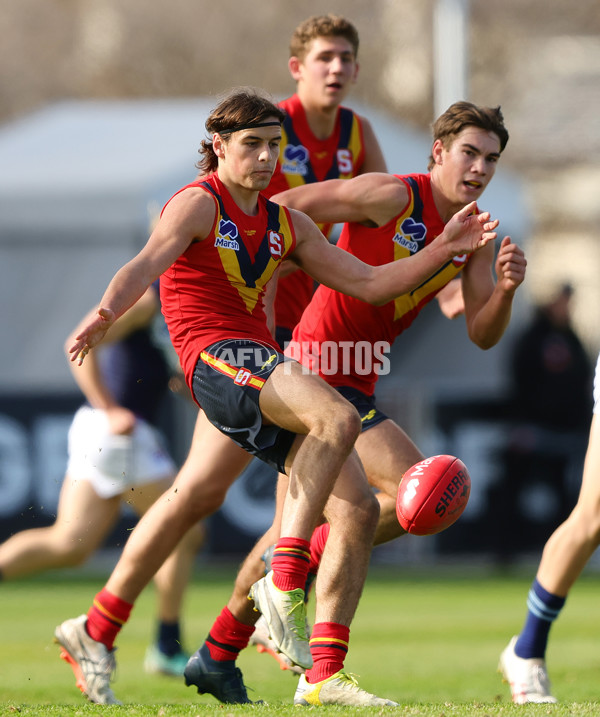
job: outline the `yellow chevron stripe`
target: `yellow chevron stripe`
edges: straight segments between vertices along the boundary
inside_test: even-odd
[[[353,158],[353,168],[350,172],[344,173],[340,173],[339,177],[342,179],[348,179],[354,177],[356,174],[355,168],[357,159],[362,148],[362,146],[358,120],[354,115],[348,146]]]

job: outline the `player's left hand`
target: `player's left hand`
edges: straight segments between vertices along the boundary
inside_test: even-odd
[[[70,347],[69,352],[71,361],[77,361],[80,366],[91,349],[102,341],[106,333],[116,320],[116,316],[112,310],[103,308],[99,308],[94,318],[81,328],[75,336],[75,343]]]
[[[495,267],[498,287],[508,293],[514,293],[518,286],[524,281],[526,270],[527,261],[523,251],[517,244],[513,243],[510,237],[506,235],[501,243],[496,260]]]

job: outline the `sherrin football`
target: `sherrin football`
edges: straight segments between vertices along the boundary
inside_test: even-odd
[[[441,532],[453,524],[463,512],[467,504],[470,493],[471,481],[467,468],[461,460],[451,455],[434,455],[417,463],[404,473],[399,486],[396,505],[396,511],[399,523],[408,533],[416,535],[431,535]]]

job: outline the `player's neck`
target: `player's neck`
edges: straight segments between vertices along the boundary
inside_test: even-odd
[[[323,106],[304,98],[299,94],[300,99],[305,112],[307,124],[315,137],[320,140],[328,139],[334,132],[338,113],[339,105]]]
[[[218,175],[221,182],[227,189],[235,203],[242,212],[250,216],[255,216],[258,211],[258,199],[259,191],[247,188],[229,178],[225,172],[219,171]]]

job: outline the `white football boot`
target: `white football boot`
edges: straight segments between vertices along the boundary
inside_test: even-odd
[[[501,654],[498,669],[504,676],[505,681],[509,683],[513,702],[517,704],[536,703],[556,703],[557,699],[551,693],[549,680],[544,659],[540,658],[533,658],[525,659],[517,656],[514,649],[518,637],[514,636]]]
[[[295,664],[285,655],[277,650],[275,643],[269,638],[269,628],[263,615],[261,615],[256,623],[254,631],[250,638],[249,644],[256,646],[258,652],[268,654],[277,660],[281,670],[288,670],[298,675],[305,673],[303,668]]]
[[[99,704],[122,704],[115,696],[110,687],[111,680],[116,669],[115,654],[116,647],[109,651],[105,645],[92,639],[88,634],[86,630],[87,615],[83,614],[77,618],[67,620],[55,629],[55,641],[62,646],[61,657],[71,665],[76,678],[76,685],[90,701]]]
[[[275,646],[276,651],[283,653],[295,664],[305,669],[309,669],[313,664],[306,627],[306,606],[304,600],[304,590],[300,588],[289,591],[280,590],[273,584],[273,571],[269,571],[266,576],[255,583],[250,590],[249,597],[255,604],[255,608],[264,616],[268,629],[269,635]]]
[[[303,706],[338,705],[351,706],[398,706],[397,702],[381,698],[367,692],[359,687],[356,678],[352,675],[340,671],[324,680],[310,685],[303,674],[300,678],[294,698],[294,705]]]

